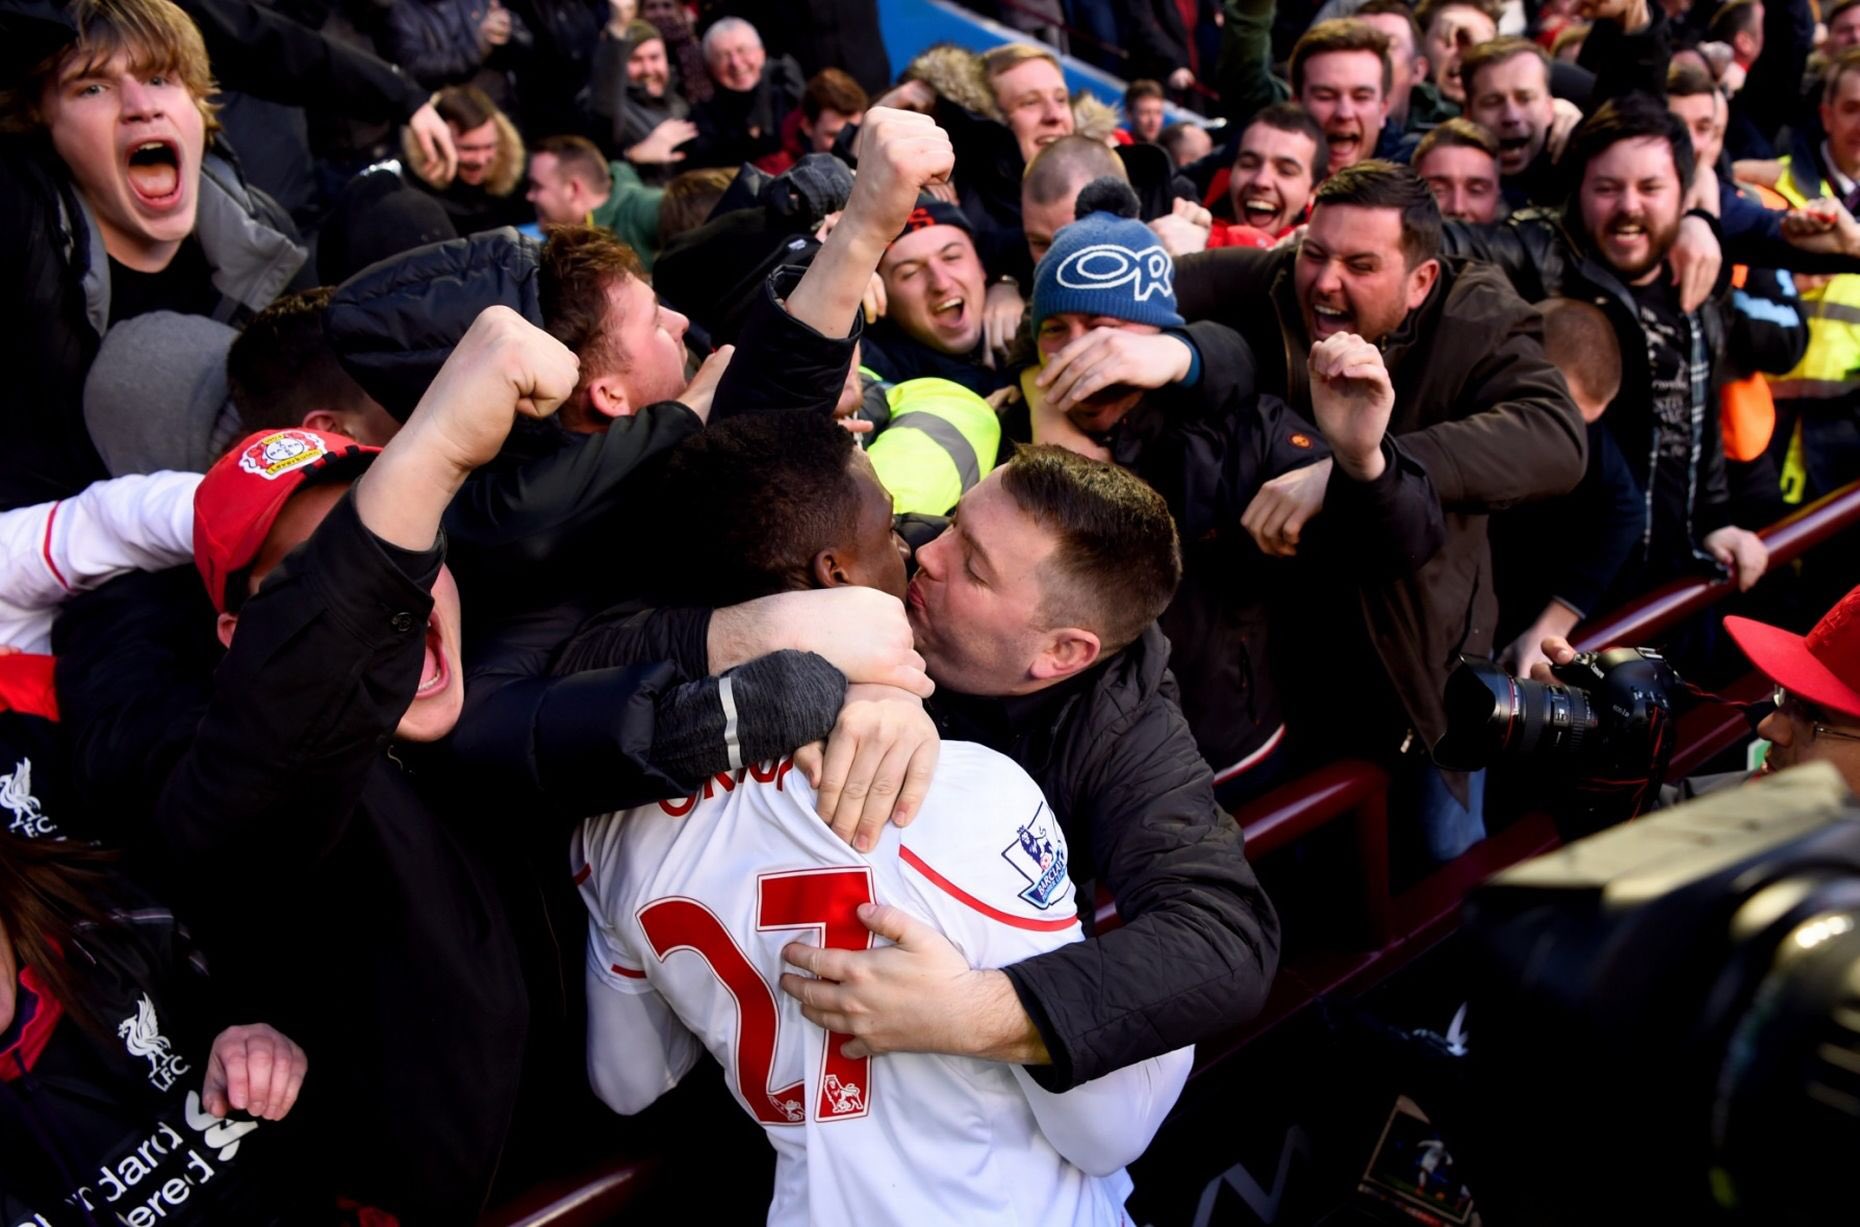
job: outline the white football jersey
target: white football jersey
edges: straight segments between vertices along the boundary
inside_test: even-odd
[[[603,1099],[623,1114],[640,1111],[689,1072],[701,1042],[721,1065],[740,1105],[763,1125],[779,1156],[770,1224],[868,1225],[894,1223],[1123,1225],[1130,1183],[1122,1167],[1142,1153],[1186,1080],[1192,1048],[1140,1063],[1058,1096],[1040,1089],[1020,1067],[953,1056],[898,1053],[853,1061],[839,1051],[846,1038],[810,1023],[778,985],[789,941],[862,950],[877,942],[855,915],[864,901],[897,905],[942,932],[978,968],[999,968],[1081,939],[1063,834],[1034,782],[1014,762],[977,744],[946,742],[920,817],[906,829],[887,826],[876,850],[863,856],[838,839],[815,812],[815,793],[790,761],[719,775],[699,796],[588,820],[576,836],[572,867],[591,916],[588,967],[590,1076]]]

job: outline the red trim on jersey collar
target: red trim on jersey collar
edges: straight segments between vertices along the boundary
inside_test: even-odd
[[[34,1012],[26,1020],[15,1041],[0,1052],[0,1080],[13,1081],[33,1068],[46,1047],[63,1013],[62,1005],[45,987],[31,967],[21,967],[18,978],[19,987],[34,998],[30,1005]],[[22,1000],[16,1003],[16,1010],[26,1003]]]
[[[611,970],[616,974],[626,978],[635,979],[646,979],[646,971],[635,969],[616,963],[610,963]]]
[[[1079,923],[1076,916],[1068,916],[1062,919],[1047,920],[1019,917],[993,907],[969,894],[934,870],[909,848],[901,846],[899,855],[904,862],[916,869],[934,884],[963,904],[995,921],[1022,929],[1045,932],[1058,932],[1066,930]]]

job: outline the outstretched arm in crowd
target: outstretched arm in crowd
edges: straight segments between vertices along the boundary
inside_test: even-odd
[[[849,336],[869,282],[886,250],[908,220],[920,193],[930,185],[947,182],[954,168],[954,152],[948,136],[929,116],[907,111],[876,108],[867,113],[858,137],[859,172],[845,211],[786,304],[789,314],[828,336]]]
[[[862,329],[862,306],[886,247],[898,235],[924,187],[947,181],[955,160],[948,136],[926,114],[873,107],[859,129],[860,170],[845,209],[798,282],[792,268],[778,270],[760,290],[761,298],[749,311],[739,337],[739,356],[723,374],[716,397],[715,420],[746,413],[794,409],[831,413],[840,396]]]

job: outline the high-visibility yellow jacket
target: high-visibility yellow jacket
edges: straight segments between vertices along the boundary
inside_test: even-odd
[[[1830,399],[1853,394],[1860,374],[1860,274],[1838,274],[1819,287],[1802,293],[1802,312],[1809,325],[1809,344],[1803,360],[1786,375],[1771,377],[1772,391],[1777,401]],[[1791,157],[1781,158],[1783,172],[1774,186],[1794,207],[1828,194],[1817,167],[1804,166],[1798,176]]]
[[[890,421],[868,446],[867,454],[892,497],[897,514],[947,515],[965,492],[995,467],[1002,432],[995,411],[977,393],[946,379],[928,377],[903,381],[888,390]]]

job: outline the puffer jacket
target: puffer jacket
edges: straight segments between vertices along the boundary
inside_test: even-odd
[[[63,164],[44,137],[0,136],[0,284],[9,288],[0,307],[0,344],[10,385],[6,406],[0,413],[0,510],[63,498],[108,475],[87,434],[82,413],[83,381],[110,322],[110,269],[97,222],[78,195]],[[212,317],[239,326],[299,281],[308,257],[288,216],[262,192],[248,186],[229,148],[214,142],[203,159],[195,237],[206,259],[218,298]]]
[[[1280,936],[1277,916],[1245,858],[1241,832],[1215,801],[1211,774],[1177,705],[1167,640],[1155,626],[1082,676],[1026,698],[992,699],[939,694],[930,707],[946,737],[977,738],[1011,757],[1033,776],[1061,824],[1072,851],[1071,874],[1088,902],[1095,882],[1104,885],[1116,900],[1122,927],[1004,969],[1023,1006],[1043,1037],[1053,1063],[1027,1071],[1047,1089],[1065,1090],[1118,1068],[1231,1029],[1258,1012],[1276,969]]]
[[[1496,269],[1446,258],[1434,289],[1381,346],[1396,395],[1389,433],[1428,475],[1445,512],[1446,541],[1434,556],[1410,576],[1349,583],[1358,608],[1353,618],[1386,680],[1388,700],[1430,747],[1446,732],[1443,688],[1460,654],[1490,655],[1497,614],[1485,520],[1487,513],[1523,501],[1569,492],[1582,478],[1586,462],[1586,432],[1561,376],[1543,355],[1541,318]],[[1309,416],[1308,339],[1291,281],[1296,248],[1263,251],[1230,248],[1185,258],[1177,264],[1178,308],[1187,319],[1213,318],[1236,328],[1252,345],[1261,390],[1283,394],[1295,412]],[[1377,731],[1378,744],[1390,752],[1404,739],[1400,728]]]

